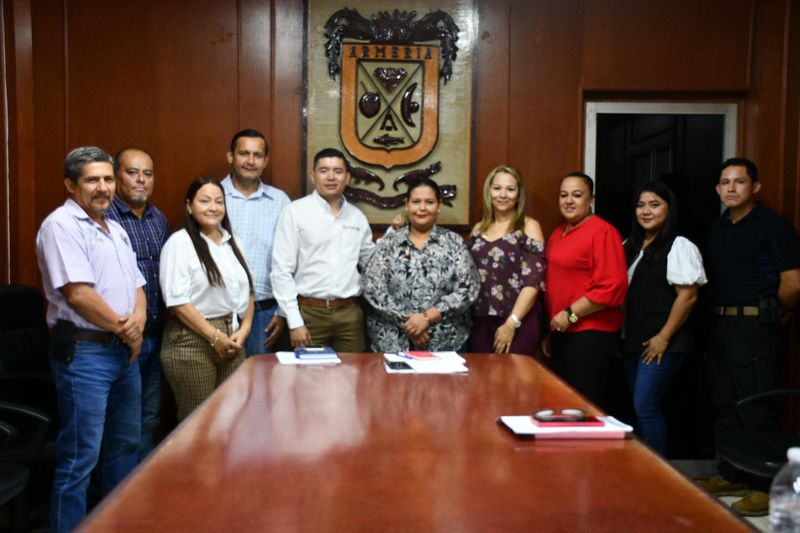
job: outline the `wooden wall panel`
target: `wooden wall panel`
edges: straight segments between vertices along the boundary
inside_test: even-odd
[[[154,200],[168,215],[173,225],[181,219],[184,193],[189,182],[200,175],[222,176],[227,170],[225,155],[229,138],[238,126],[237,86],[238,66],[236,4],[231,2],[175,2],[109,3],[98,0],[70,1],[67,16],[68,38],[67,91],[68,145],[96,144],[113,152],[127,145],[141,145],[152,152],[157,166],[157,190]],[[106,20],[138,22],[97,26],[91,14],[103,8]],[[115,43],[111,46],[97,46],[97,42]]]
[[[509,0],[499,0],[489,3],[481,3],[479,7],[479,27],[473,65],[474,81],[474,101],[473,128],[474,150],[474,188],[475,194],[472,206],[473,218],[477,221],[481,215],[482,190],[486,176],[494,167],[505,163],[512,164],[509,158],[509,94],[510,76],[509,53],[512,37],[508,30],[511,8]]]
[[[787,101],[785,114],[787,118],[787,131],[785,155],[785,175],[784,200],[782,205],[784,213],[793,213],[792,219],[796,227],[800,228],[800,178],[800,154],[800,2],[796,1],[788,5],[787,43],[786,62],[786,89]],[[795,360],[796,368],[800,369],[800,361]],[[796,375],[800,375],[799,370]]]
[[[270,130],[271,140],[275,148],[275,154],[270,162],[274,184],[282,189],[292,198],[300,197],[306,171],[303,167],[303,116],[304,108],[303,71],[305,59],[303,53],[304,13],[303,0],[275,0],[273,62],[275,74],[272,86],[271,126]]]
[[[529,213],[540,221],[547,236],[560,221],[557,205],[557,195],[560,178],[569,171],[580,169],[583,141],[581,77],[582,1],[565,2],[517,2],[510,18],[510,35],[514,36],[510,51],[509,110],[510,116],[509,137],[511,141],[509,152],[510,162],[521,170],[526,180]]]
[[[5,170],[8,164],[8,133],[5,127],[0,132],[0,141],[2,141],[2,149],[0,149],[0,167],[3,171],[0,181],[0,284],[10,283],[11,277],[10,252],[10,242],[9,225],[10,215],[8,207],[9,197],[7,190],[10,185],[9,177]],[[0,7],[0,29],[4,38],[0,43],[0,49],[5,59],[9,56],[6,52],[9,48],[9,43],[5,41],[13,30],[13,16],[7,4],[3,3]],[[3,102],[7,102],[6,83],[0,83],[0,96]]]
[[[751,37],[751,23],[754,0],[591,0],[586,3],[583,46],[583,87],[588,90],[654,91],[745,91],[749,87],[748,62]]]
[[[273,6],[265,6],[264,1],[252,0],[241,0],[238,16],[238,24],[239,30],[236,36],[238,49],[238,76],[231,81],[236,84],[238,110],[236,120],[237,130],[251,128],[261,131],[270,139],[271,109],[272,100],[271,83],[273,72],[272,58],[273,34],[272,21],[274,14]],[[270,170],[268,166],[265,177],[269,178]]]
[[[33,38],[33,47],[34,53],[33,70],[35,82],[33,89],[35,136],[34,140],[35,152],[35,175],[36,193],[35,214],[37,226],[53,209],[64,201],[66,194],[63,184],[64,174],[64,158],[68,150],[66,128],[65,59],[66,55],[65,46],[64,0],[45,0],[32,2]]]
[[[787,16],[790,11],[791,2],[762,2],[756,11],[754,22],[755,33],[753,57],[752,89],[745,100],[746,129],[741,144],[744,156],[752,158],[758,165],[762,181],[761,200],[780,211],[785,205],[786,172],[792,172],[786,165],[785,154],[791,127],[790,120],[786,113],[790,101],[797,105],[800,98],[797,93],[789,93],[787,84],[789,72],[785,62],[790,46],[798,47],[791,38]],[[796,179],[791,188],[796,187]]]
[[[34,178],[34,148],[33,53],[31,7],[29,0],[16,0],[3,3],[5,26],[8,31],[4,45],[7,58],[4,71],[8,102],[7,110],[8,138],[8,173],[5,177],[8,184],[9,204],[9,219],[2,221],[3,244],[10,245],[11,253],[10,262],[12,282],[16,282],[20,273],[29,273],[29,281],[35,284],[37,268],[35,254],[33,255],[35,234],[39,221],[35,218],[34,206],[36,184]]]

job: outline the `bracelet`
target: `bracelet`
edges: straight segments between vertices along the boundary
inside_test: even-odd
[[[215,333],[213,340],[210,343],[211,347],[214,348],[216,344],[219,339],[220,334],[220,330],[216,328]]]
[[[670,344],[668,342],[658,335],[654,335],[656,336],[652,337],[661,343],[666,346],[666,345]]]

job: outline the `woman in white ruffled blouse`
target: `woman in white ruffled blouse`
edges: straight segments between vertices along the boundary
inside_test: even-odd
[[[628,267],[629,286],[625,306],[625,324],[623,332],[624,362],[626,378],[631,389],[640,433],[646,443],[664,456],[666,450],[666,424],[660,406],[662,398],[685,356],[691,351],[691,334],[687,320],[696,301],[699,287],[707,282],[699,250],[690,240],[676,235],[678,209],[673,191],[664,182],[654,181],[643,186],[636,198],[633,230],[624,245]]]

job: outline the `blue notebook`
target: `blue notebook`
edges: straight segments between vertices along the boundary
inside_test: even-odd
[[[330,359],[338,357],[336,352],[331,346],[307,346],[305,347],[300,347],[295,349],[295,356],[300,359]]]

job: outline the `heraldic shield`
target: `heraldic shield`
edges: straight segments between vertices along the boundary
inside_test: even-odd
[[[426,44],[374,44],[343,42],[342,47],[341,136],[345,147],[354,157],[369,164],[380,165],[387,169],[400,165],[410,165],[424,158],[435,147],[438,137],[438,104],[440,47]]]

